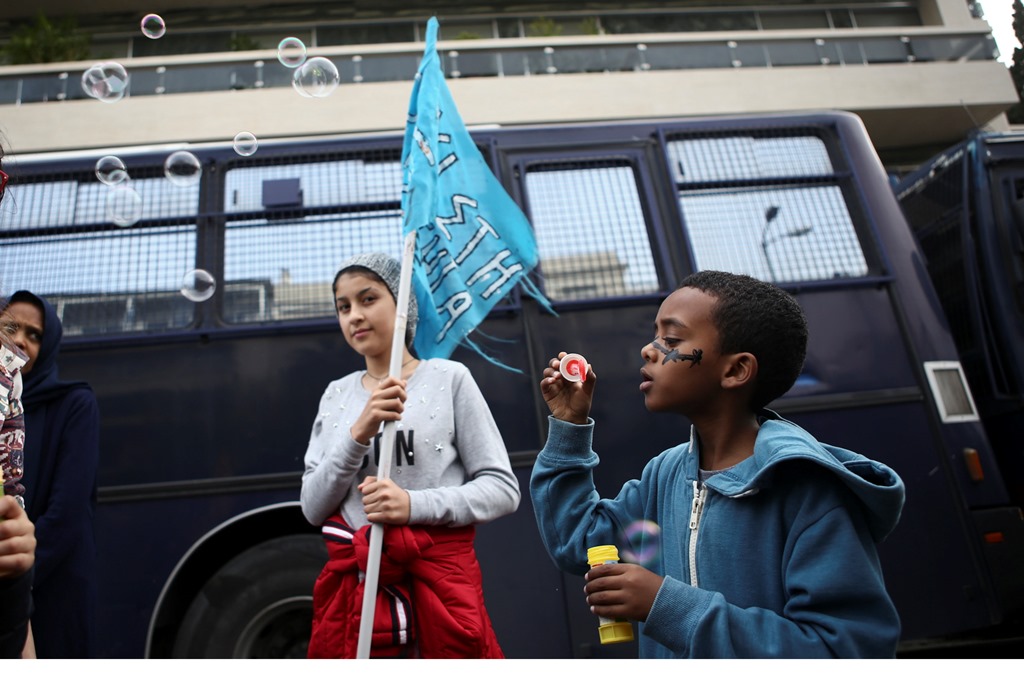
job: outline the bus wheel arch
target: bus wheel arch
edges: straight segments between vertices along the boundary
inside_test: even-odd
[[[252,656],[283,657],[301,651],[299,631],[308,639],[313,584],[326,559],[326,552],[319,530],[306,522],[296,501],[273,505],[244,513],[224,523],[204,536],[181,559],[167,581],[152,614],[146,646],[146,657],[247,657]]]

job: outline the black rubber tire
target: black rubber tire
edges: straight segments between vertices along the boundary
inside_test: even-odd
[[[306,534],[272,539],[247,550],[229,561],[208,580],[187,611],[176,635],[172,656],[182,658],[304,658],[307,651],[312,619],[312,599],[313,585],[327,558],[325,546],[320,535]]]

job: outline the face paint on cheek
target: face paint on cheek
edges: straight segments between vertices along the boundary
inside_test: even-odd
[[[703,352],[703,349],[693,349],[691,354],[682,354],[677,350],[671,350],[661,345],[656,340],[652,342],[652,346],[666,357],[662,361],[663,365],[670,361],[677,362],[687,360],[691,361],[691,368],[696,365],[701,364]]]
[[[659,344],[656,339],[650,343],[656,350],[665,355],[672,355],[673,351]]]

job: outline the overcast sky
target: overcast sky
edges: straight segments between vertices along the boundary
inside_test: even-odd
[[[1012,62],[1014,49],[1019,46],[1012,26],[1013,16],[1013,0],[983,0],[981,3],[986,21],[993,27],[993,34],[1000,52],[1000,61],[1009,66]]]

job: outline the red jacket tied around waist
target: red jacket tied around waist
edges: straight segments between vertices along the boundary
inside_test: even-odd
[[[481,573],[473,545],[475,527],[385,526],[371,644],[371,657],[472,658],[503,658],[484,604]],[[341,517],[333,517],[324,522],[322,529],[330,558],[314,585],[314,615],[308,658],[356,658],[364,588],[363,578],[367,565],[370,525],[354,531]]]

